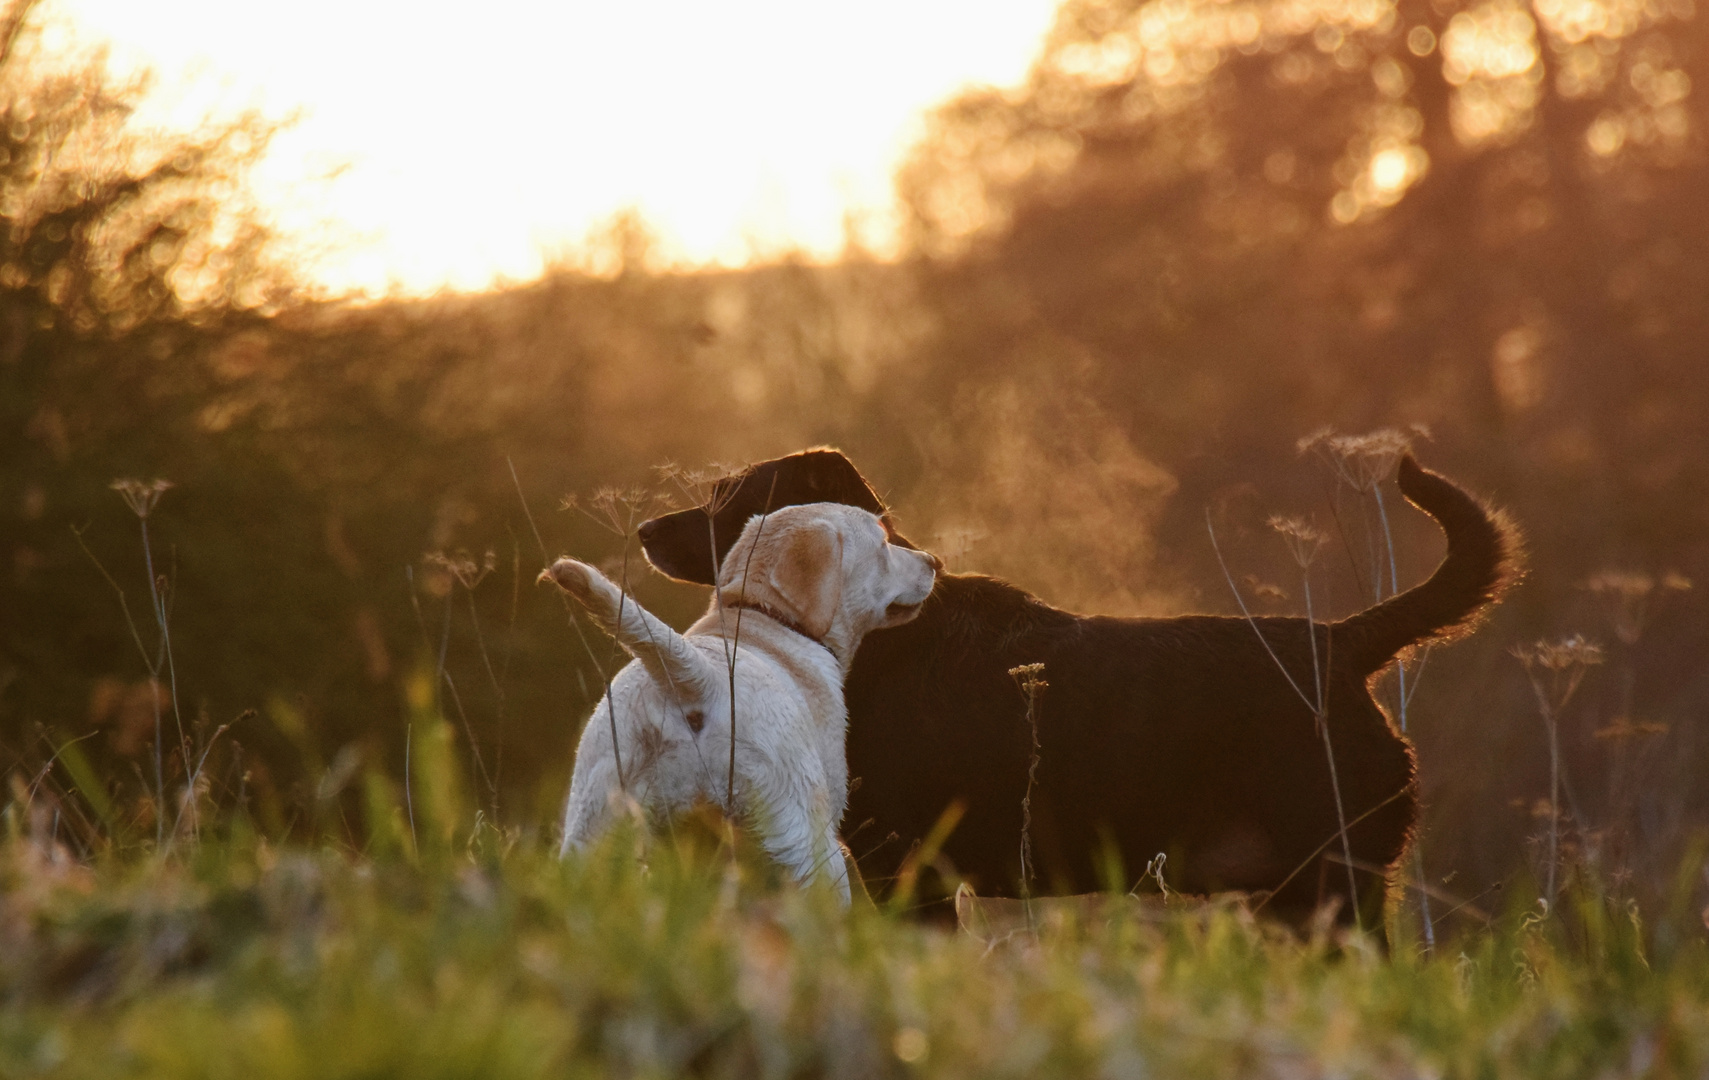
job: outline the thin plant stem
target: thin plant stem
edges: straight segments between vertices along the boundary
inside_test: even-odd
[[[503,722],[506,710],[506,699],[504,689],[492,664],[480,624],[473,588],[464,587],[478,649],[496,697],[497,705],[495,721],[495,740],[501,740]],[[497,741],[494,768],[488,778],[493,819],[497,821],[499,805],[498,771],[502,760],[502,741]],[[473,746],[473,736],[471,732],[470,739]]]
[[[1548,735],[1550,758],[1550,801],[1549,844],[1547,866],[1546,896],[1549,908],[1553,909],[1556,898],[1556,877],[1558,857],[1559,811],[1559,795],[1560,777],[1558,727],[1553,711],[1545,706],[1543,710],[1543,717]]]
[[[125,593],[88,546],[84,539],[83,533],[72,525],[71,530],[79,545],[118,596],[126,623],[145,665],[150,664],[148,652],[141,639],[139,630],[129,608]]]
[[[1031,882],[1033,875],[1033,866],[1031,836],[1031,798],[1036,782],[1036,772],[1040,762],[1041,746],[1038,735],[1037,705],[1040,694],[1048,685],[1042,677],[1044,666],[1041,662],[1011,668],[1009,673],[1017,682],[1027,700],[1025,717],[1030,734],[1029,760],[1027,784],[1022,803],[1022,823],[1020,848],[1022,897],[1029,930],[1036,933],[1031,900]]]
[[[568,597],[560,591],[560,597],[568,617],[590,661],[601,678],[606,699],[610,701],[611,681],[606,669],[599,661]],[[518,474],[511,458],[507,455],[507,462],[520,502],[540,550],[544,566],[549,566],[551,560],[522,488]],[[627,790],[620,748],[616,745],[615,723],[613,718],[613,752],[620,791],[626,795]]]
[[[413,804],[411,774],[411,755],[413,728],[413,716],[406,726],[406,742],[404,764],[404,790],[406,801],[406,809],[410,826],[412,852],[418,844],[416,830],[415,817],[413,811]]]
[[[1255,619],[1249,611],[1221,552],[1207,507],[1206,514],[1207,530],[1220,567],[1243,615],[1264,648],[1300,699],[1313,714],[1315,724],[1322,736],[1326,750],[1341,840],[1346,858],[1351,861],[1350,842],[1347,835],[1349,826],[1346,819],[1326,716],[1326,674],[1320,670],[1316,638],[1316,626],[1312,604],[1308,563],[1301,559],[1302,574],[1307,610],[1307,629],[1311,644],[1315,701],[1304,693],[1263,635]],[[1356,883],[1350,864],[1348,874],[1355,923],[1362,931],[1362,922],[1358,907]]]
[[[174,826],[173,834],[174,840],[181,833],[185,816],[189,812],[192,828],[199,840],[200,812],[193,812],[198,798],[196,792],[206,761],[219,737],[230,729],[231,724],[223,724],[216,729],[204,747],[196,763],[194,771],[189,774],[186,785],[184,798],[181,802],[178,816]]]
[[[1318,701],[1316,720],[1318,729],[1324,743],[1331,781],[1350,892],[1349,897],[1356,928],[1363,930],[1346,817],[1327,717],[1327,669],[1319,676],[1316,640],[1316,626],[1310,582],[1309,564],[1302,566],[1302,581],[1307,614],[1307,627],[1312,646],[1312,654]],[[1326,649],[1332,643],[1326,639]]]
[[[1315,713],[1317,711],[1313,701],[1303,692],[1263,635],[1254,616],[1250,613],[1222,555],[1207,507],[1206,514],[1207,530],[1220,567],[1244,618],[1252,628],[1260,643],[1304,705]]]
[[[442,671],[441,674],[446,686],[450,689],[452,701],[458,712],[466,733],[476,768],[479,772],[481,780],[484,780],[490,791],[494,790],[492,786],[492,779],[485,766],[484,759],[476,742],[468,716],[452,677],[448,671]],[[473,779],[475,770],[470,770]]]
[[[35,781],[30,785],[27,795],[27,801],[33,802],[37,789],[48,776],[63,751],[76,743],[92,738],[99,733],[98,729],[79,737],[68,739],[56,749],[41,769]]]
[[[736,736],[737,716],[735,682],[736,657],[739,651],[742,617],[744,608],[738,608],[735,618],[734,640],[726,649],[730,706],[730,732],[727,780],[727,803],[734,810],[733,788],[736,751]],[[771,487],[758,524],[754,541],[750,547],[744,564],[741,585],[744,597],[753,558],[761,539],[775,493],[777,477],[774,473]],[[716,558],[716,546],[711,550]],[[714,584],[715,591],[721,592]]]
[[[1287,875],[1267,896],[1252,908],[1252,913],[1256,915],[1293,880],[1323,854],[1346,830],[1338,830],[1325,840]],[[1387,798],[1359,815],[1347,823],[1347,829],[1355,827],[1374,814],[1407,795],[1407,788],[1403,787]]]
[[[174,660],[171,645],[167,601],[154,567],[149,531],[147,525],[148,515],[139,515],[145,562],[149,577],[152,604],[161,636],[160,651],[168,677],[168,686],[181,755],[185,757],[184,768],[189,769],[187,742],[180,709]],[[161,712],[155,692],[155,759],[157,786],[159,792],[161,820],[157,820],[157,844],[162,831],[165,804],[163,784]],[[161,663],[158,659],[152,681],[158,683],[158,673]]]

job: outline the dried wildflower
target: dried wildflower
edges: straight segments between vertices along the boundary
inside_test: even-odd
[[[1022,800],[1021,862],[1023,899],[1029,899],[1033,868],[1031,829],[1032,818],[1031,797],[1035,786],[1041,746],[1038,733],[1038,703],[1043,690],[1049,687],[1043,676],[1045,668],[1044,663],[1030,663],[1011,668],[1007,670],[1027,699],[1026,718],[1031,738],[1026,790]],[[1028,921],[1031,926],[1031,908],[1028,904]]]
[[[1328,535],[1301,518],[1273,515],[1266,520],[1268,525],[1281,535],[1293,559],[1301,569],[1309,568],[1329,539]]]
[[[1550,757],[1549,838],[1546,884],[1546,903],[1552,907],[1556,894],[1556,875],[1559,862],[1559,808],[1560,764],[1558,716],[1576,691],[1589,667],[1603,662],[1603,651],[1577,634],[1556,642],[1539,641],[1533,644],[1516,646],[1512,652],[1521,662],[1532,685],[1549,742]]]
[[[151,481],[145,481],[129,478],[122,478],[111,482],[110,488],[118,492],[135,515],[144,520],[148,517],[164,492],[175,486],[172,482],[158,478]]]
[[[1574,635],[1555,642],[1542,641],[1513,647],[1513,655],[1520,660],[1531,680],[1541,708],[1551,718],[1563,708],[1576,691],[1588,669],[1603,662],[1604,655],[1601,647],[1584,639],[1581,635]]]
[[[1031,663],[1010,668],[1008,672],[1022,690],[1030,699],[1040,690],[1047,688],[1048,684],[1042,677],[1046,666],[1042,663]]]
[[[1379,483],[1392,475],[1399,459],[1411,451],[1414,437],[1430,438],[1429,429],[1420,423],[1410,427],[1411,434],[1392,428],[1385,428],[1362,435],[1337,435],[1332,428],[1325,427],[1299,440],[1295,446],[1300,454],[1316,453],[1340,479],[1359,492],[1373,491]]]
[[[1625,645],[1634,645],[1641,638],[1650,613],[1651,600],[1660,592],[1681,592],[1691,589],[1691,581],[1674,570],[1666,573],[1659,582],[1649,574],[1644,572],[1609,569],[1594,574],[1583,583],[1583,587],[1603,602],[1616,636]]]
[[[578,511],[594,523],[618,536],[626,538],[632,534],[637,524],[659,510],[668,508],[668,503],[653,493],[638,487],[624,488],[609,487],[598,489],[585,506],[577,496],[569,495],[560,499],[560,509]]]
[[[684,498],[694,506],[701,508],[709,515],[714,515],[723,509],[734,497],[740,485],[734,481],[740,471],[739,467],[715,463],[703,469],[693,470],[671,463],[656,467],[660,480],[674,485]]]
[[[489,548],[479,564],[466,552],[460,551],[453,557],[440,552],[429,553],[423,556],[423,562],[448,574],[466,589],[472,592],[483,581],[485,577],[496,569],[496,553]]]
[[[1554,672],[1558,672],[1600,664],[1604,659],[1601,647],[1584,639],[1581,635],[1573,635],[1555,642],[1540,641],[1527,645],[1516,646],[1513,652],[1529,671],[1535,666]]]

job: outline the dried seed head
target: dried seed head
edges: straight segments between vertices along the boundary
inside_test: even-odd
[[[496,553],[489,549],[482,562],[478,563],[466,552],[460,551],[452,557],[440,552],[429,553],[423,556],[423,562],[448,574],[466,589],[472,592],[496,567]]]
[[[740,472],[740,467],[716,463],[695,471],[670,462],[656,469],[662,481],[670,482],[687,501],[713,515],[725,508],[734,497],[740,485],[734,481]]]
[[[1541,641],[1513,647],[1512,653],[1522,664],[1531,682],[1540,709],[1547,722],[1564,707],[1576,691],[1590,667],[1602,663],[1604,656],[1600,646],[1586,641],[1581,635],[1573,635],[1555,642]]]
[[[1603,663],[1603,652],[1600,646],[1587,641],[1580,635],[1573,635],[1554,642],[1540,641],[1527,645],[1516,646],[1512,652],[1528,670],[1534,666],[1551,671],[1568,671],[1575,667],[1586,667]]]
[[[1281,535],[1296,564],[1302,569],[1308,569],[1330,537],[1302,518],[1273,515],[1266,520],[1269,526]]]
[[[628,537],[640,522],[662,509],[668,509],[668,501],[640,487],[608,487],[597,490],[585,506],[574,494],[561,498],[560,508],[564,510],[577,510],[594,523],[620,537]]]
[[[1010,668],[1008,672],[1022,690],[1030,698],[1040,691],[1047,688],[1049,684],[1042,678],[1046,666],[1042,663],[1031,663]]]
[[[1410,434],[1394,428],[1386,428],[1360,435],[1339,435],[1331,428],[1325,427],[1299,440],[1295,446],[1300,453],[1316,453],[1344,483],[1361,492],[1373,491],[1379,483],[1392,475],[1399,459],[1411,451],[1415,437],[1430,439],[1429,429],[1420,423],[1410,426]]]
[[[109,487],[118,492],[135,515],[146,520],[164,492],[175,486],[172,482],[158,478],[151,481],[146,481],[130,478],[121,478],[112,482]]]
[[[1639,571],[1608,569],[1594,574],[1583,583],[1583,587],[1604,603],[1616,636],[1624,645],[1634,645],[1642,636],[1650,611],[1650,603],[1659,593],[1688,591],[1691,586],[1690,580],[1674,570],[1664,574],[1659,582],[1649,574]]]

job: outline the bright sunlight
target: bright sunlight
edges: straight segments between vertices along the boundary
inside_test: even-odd
[[[290,5],[218,0],[58,0],[53,8],[68,46],[109,42],[115,68],[153,68],[158,80],[141,123],[189,126],[205,115],[253,107],[298,120],[277,142],[254,180],[267,211],[303,249],[313,278],[332,290],[482,289],[501,279],[530,278],[621,210],[636,208],[660,235],[661,255],[671,262],[735,264],[796,249],[819,259],[836,255],[850,238],[881,254],[896,243],[890,178],[927,109],[967,84],[1011,84],[1022,78],[1051,20],[1052,0],[881,0],[864,6],[857,20],[845,6],[766,0],[638,5],[510,0],[480,6],[389,0],[306,0]]]

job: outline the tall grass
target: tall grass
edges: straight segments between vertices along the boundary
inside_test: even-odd
[[[1044,908],[1033,933],[989,942],[864,906],[843,912],[827,889],[784,884],[744,838],[692,822],[661,839],[617,832],[585,855],[560,861],[545,842],[467,824],[409,847],[403,831],[370,821],[368,850],[275,846],[230,818],[219,833],[164,860],[120,851],[87,863],[49,858],[25,808],[15,801],[0,814],[8,831],[0,844],[0,1076],[418,1076],[924,1076],[937,1077],[1346,1075],[1472,1077],[1698,1075],[1709,1065],[1709,951],[1687,905],[1650,922],[1581,881],[1564,893],[1554,919],[1511,914],[1430,957],[1380,953],[1359,933],[1294,936],[1229,907],[1145,913],[1113,902],[1086,918],[1067,908]]]

